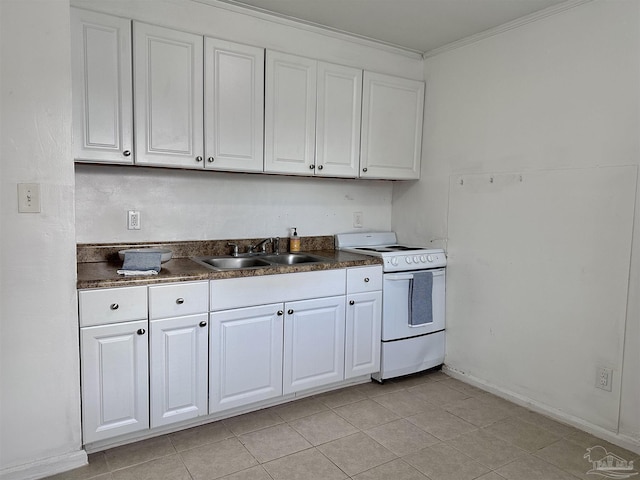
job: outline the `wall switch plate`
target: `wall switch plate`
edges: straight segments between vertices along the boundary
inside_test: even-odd
[[[127,226],[129,230],[140,230],[141,228],[140,217],[140,211],[130,210],[128,212],[128,221]]]
[[[604,367],[596,367],[596,387],[610,392],[612,391],[612,377],[613,373],[612,369]]]
[[[41,213],[40,198],[40,184],[34,183],[22,183],[18,185],[18,213]]]
[[[353,227],[356,228],[362,228],[363,226],[363,216],[362,212],[354,212],[353,215]]]

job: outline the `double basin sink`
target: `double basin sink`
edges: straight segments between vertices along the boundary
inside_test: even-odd
[[[289,253],[287,254],[278,254],[247,256],[227,256],[205,257],[198,257],[192,258],[195,262],[215,270],[232,270],[258,268],[293,265],[319,263],[321,263],[329,261],[325,258],[305,253]]]

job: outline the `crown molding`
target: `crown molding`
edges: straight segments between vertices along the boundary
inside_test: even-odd
[[[595,0],[567,0],[566,2],[546,8],[537,12],[524,16],[512,21],[476,34],[425,52],[422,57],[428,58],[478,42],[488,38],[528,24],[532,23],[593,1]]]
[[[363,36],[333,28],[323,25],[288,16],[275,13],[261,8],[248,5],[236,0],[190,0],[194,2],[205,4],[237,13],[252,16],[252,17],[311,32],[329,37],[347,41],[365,46],[387,51],[391,53],[403,55],[409,58],[418,60],[423,59],[423,52],[415,50]]]

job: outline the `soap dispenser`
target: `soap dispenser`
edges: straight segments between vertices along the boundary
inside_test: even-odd
[[[289,248],[290,252],[299,252],[300,250],[300,238],[298,235],[296,227],[292,227],[293,232],[290,238],[289,244]]]

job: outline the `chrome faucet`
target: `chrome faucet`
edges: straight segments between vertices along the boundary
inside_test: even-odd
[[[269,243],[274,244],[274,239],[272,238],[266,238],[254,245],[250,245],[248,248],[247,253],[252,254],[256,254],[255,250],[259,247],[261,247],[261,253],[265,254],[266,253],[266,244]]]

